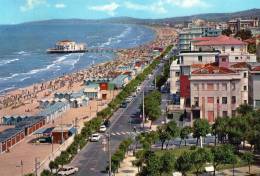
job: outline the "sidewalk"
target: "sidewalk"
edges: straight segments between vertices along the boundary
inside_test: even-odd
[[[120,164],[120,168],[118,169],[118,173],[115,174],[118,176],[135,176],[138,172],[138,168],[132,165],[132,160],[133,162],[136,158],[134,157],[132,152],[129,152],[126,156],[122,163]]]
[[[249,175],[248,170],[248,166],[244,166],[246,167],[235,168],[235,176],[245,176]],[[217,175],[220,176],[224,175],[227,176],[225,175],[232,176],[233,174],[233,170],[231,169],[225,169],[227,170],[219,171]],[[253,174],[260,175],[260,166],[252,165],[251,168],[251,172],[249,173]]]

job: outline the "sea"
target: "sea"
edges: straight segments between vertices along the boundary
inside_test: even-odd
[[[54,47],[55,43],[60,40],[68,39],[73,41],[86,43],[88,48],[125,49],[135,47],[151,41],[155,38],[155,34],[153,30],[144,26],[127,24],[106,24],[100,23],[78,24],[39,24],[27,23],[29,24],[9,25],[0,25],[0,94],[3,94],[11,90],[28,86],[37,83],[53,79],[62,75],[74,72],[90,67],[91,65],[111,60],[115,58],[115,53],[111,52],[103,53],[94,52],[65,54],[50,54],[46,53],[46,49]]]

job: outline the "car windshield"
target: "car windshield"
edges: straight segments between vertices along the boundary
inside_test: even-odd
[[[100,135],[96,134],[93,134],[92,137],[98,137]]]

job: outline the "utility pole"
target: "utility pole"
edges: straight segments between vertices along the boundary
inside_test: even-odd
[[[145,110],[144,105],[145,107],[144,102],[144,88],[143,91],[142,101],[143,105],[142,113],[143,123],[143,130],[144,128],[145,119],[145,115],[144,108]]]
[[[111,169],[112,171],[111,166],[111,156],[110,143],[110,136],[111,138],[110,134],[110,130],[108,130],[107,138],[108,142],[107,141],[108,147],[108,153],[109,167],[109,176],[112,176],[112,172]]]
[[[40,163],[39,164],[38,159],[39,158],[35,157],[35,175],[38,176],[38,166]]]

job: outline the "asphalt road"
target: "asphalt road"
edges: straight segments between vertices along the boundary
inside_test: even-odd
[[[105,171],[105,169],[108,164],[108,156],[106,138],[105,134],[102,134],[102,139],[98,142],[89,142],[76,156],[70,165],[74,166],[79,168],[79,173],[78,171],[77,176],[98,176],[109,175]],[[111,118],[110,135],[111,133],[111,150],[113,154],[117,148],[121,141],[131,136],[131,134],[133,131],[133,127],[135,126],[138,132],[141,130],[141,124],[137,124],[135,125],[128,122],[134,116],[138,115],[139,110],[139,106],[142,101],[142,95],[140,92],[127,107],[123,109],[121,108],[117,111],[114,114]],[[154,76],[152,76],[142,84],[142,90],[148,91],[151,87]],[[159,75],[162,71],[162,65],[155,70],[154,75]]]

